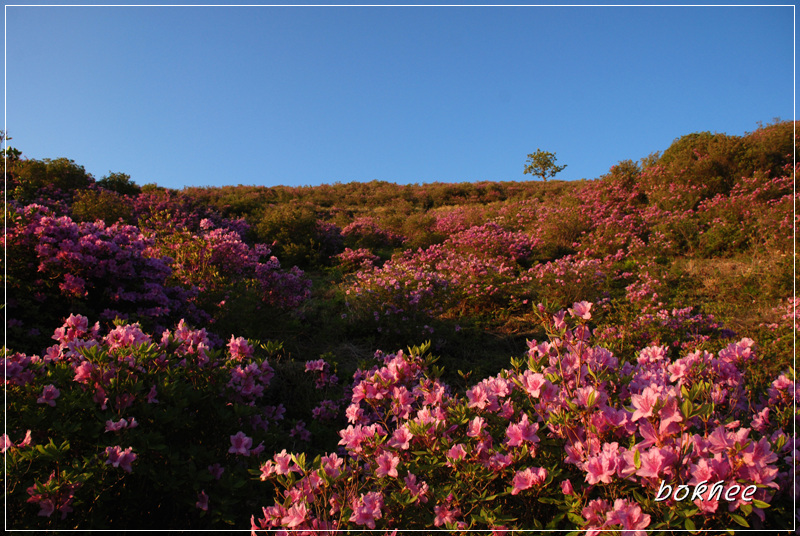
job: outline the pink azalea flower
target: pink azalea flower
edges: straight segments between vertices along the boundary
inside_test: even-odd
[[[60,392],[53,384],[49,384],[43,388],[42,395],[37,399],[37,403],[42,403],[47,404],[53,407],[56,405],[55,400],[60,396]]]
[[[590,310],[593,304],[586,301],[582,301],[574,303],[572,308],[569,309],[569,313],[574,317],[581,318],[587,320],[591,318]]]
[[[379,492],[369,492],[363,495],[358,499],[353,499],[353,513],[349,520],[359,525],[365,525],[371,529],[375,529],[375,520],[382,517],[383,498]]]
[[[208,466],[208,470],[215,479],[218,480],[220,479],[225,469],[218,463]]]
[[[153,385],[150,390],[148,394],[146,399],[147,403],[153,404],[159,402],[156,398],[157,394],[157,390],[155,385]]]
[[[389,447],[398,448],[402,450],[406,450],[410,448],[410,440],[414,438],[409,430],[407,424],[405,424],[395,430],[391,438],[387,444]]]
[[[466,451],[463,444],[457,444],[450,448],[447,454],[447,458],[450,460],[456,461],[460,460],[466,456]]]
[[[661,409],[659,413],[661,420],[659,427],[659,434],[663,437],[680,432],[680,427],[677,425],[684,420],[682,415],[678,407],[678,401],[675,397],[670,397]]]
[[[203,489],[198,495],[198,500],[196,503],[196,507],[207,512],[208,508],[208,504],[209,498]]]
[[[637,475],[645,478],[660,478],[663,474],[664,469],[676,458],[672,453],[665,449],[661,449],[654,446],[645,452],[641,453],[641,466],[636,472]]]
[[[293,528],[305,523],[308,511],[305,503],[300,503],[294,505],[288,509],[287,515],[281,519],[281,523],[288,528]]]
[[[649,526],[651,518],[649,514],[644,514],[638,504],[630,502],[624,499],[617,499],[614,504],[613,510],[607,514],[606,525],[621,525],[624,531],[634,531],[630,536],[646,536],[646,531],[642,530]]]
[[[488,403],[488,398],[487,394],[486,389],[482,384],[477,384],[466,393],[469,401],[469,408],[477,407],[479,409],[484,409]]]
[[[31,444],[32,440],[31,434],[31,430],[27,430],[26,434],[22,441],[16,445],[18,446],[16,447],[25,447]]]
[[[654,407],[658,400],[658,393],[653,388],[648,386],[643,390],[642,395],[634,394],[630,397],[633,405],[636,409],[631,417],[631,421],[634,422],[641,418],[646,418],[652,416]]]
[[[0,438],[0,453],[4,453],[10,448],[14,446],[13,442],[12,442],[7,434],[3,434]]]
[[[289,474],[291,472],[299,472],[299,468],[296,464],[292,462],[292,455],[288,453],[284,448],[280,453],[275,453],[274,458],[276,465],[275,472],[279,475]]]
[[[547,476],[547,472],[545,468],[538,467],[540,468],[527,468],[516,473],[512,481],[512,495],[517,495],[521,491],[543,483]]]
[[[332,454],[321,457],[321,465],[326,475],[332,478],[336,478],[341,472],[341,468],[344,460],[338,457],[337,453],[332,453]]]
[[[417,497],[419,501],[425,503],[428,501],[427,494],[429,487],[425,481],[418,481],[417,477],[413,473],[409,473],[404,479],[406,486],[412,496]]]
[[[545,378],[543,374],[539,373],[534,373],[527,369],[520,378],[523,388],[531,397],[538,398],[540,395],[542,387],[545,385]]]
[[[377,468],[375,474],[379,477],[387,476],[398,477],[397,467],[400,461],[399,457],[389,452],[385,452],[377,457]]]
[[[230,437],[232,446],[229,449],[228,453],[239,454],[245,456],[250,456],[250,448],[252,445],[252,439],[244,434],[241,430],[235,435]]]
[[[132,462],[136,460],[137,455],[133,453],[132,447],[122,450],[120,446],[115,446],[113,447],[107,447],[105,450],[108,460],[104,463],[110,464],[114,467],[119,467],[128,472],[132,472]]]
[[[326,363],[324,359],[308,361],[305,364],[305,372],[318,371],[324,371],[325,365]]]
[[[276,473],[276,464],[272,461],[267,461],[259,467],[261,472],[260,479],[261,481],[265,481],[271,476]]]
[[[232,359],[239,361],[242,361],[252,357],[254,349],[245,338],[241,337],[236,338],[232,335],[230,340],[227,346]]]
[[[435,517],[434,524],[437,527],[441,526],[447,523],[455,523],[457,517],[461,515],[460,509],[456,508],[450,509],[449,503],[444,505],[438,505],[434,506]]]
[[[595,484],[599,482],[610,484],[618,468],[618,443],[603,444],[603,450],[599,454],[588,459],[584,465],[584,469],[587,473],[586,480],[589,484]]]
[[[75,369],[75,374],[74,381],[85,384],[89,384],[92,380],[94,373],[97,369],[97,366],[92,363],[88,361],[82,361]]]
[[[127,427],[128,423],[126,419],[123,418],[116,422],[110,420],[106,421],[106,425],[105,430],[106,432],[113,431],[118,431]]]
[[[479,437],[485,425],[485,420],[481,417],[477,416],[468,424],[467,431],[467,436],[475,438]]]

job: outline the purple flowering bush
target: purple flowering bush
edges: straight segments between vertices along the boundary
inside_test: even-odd
[[[211,322],[226,315],[225,301],[245,294],[256,298],[259,307],[293,310],[309,297],[310,283],[295,266],[285,271],[264,244],[247,245],[237,231],[225,227],[219,228],[209,219],[200,220],[198,233],[168,223],[155,232],[120,223],[108,225],[101,221],[77,223],[67,216],[56,217],[51,210],[38,205],[29,205],[11,215],[6,241],[9,252],[8,285],[14,296],[9,303],[9,316],[15,321],[9,333],[12,347],[31,347],[33,343],[43,344],[43,332],[71,313],[82,313],[109,322],[116,318],[137,320],[158,331],[184,317],[194,322]]]

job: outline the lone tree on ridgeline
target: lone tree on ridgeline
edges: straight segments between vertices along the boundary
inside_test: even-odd
[[[537,151],[528,155],[527,164],[524,170],[524,174],[531,174],[540,177],[545,181],[549,178],[553,177],[567,167],[566,165],[560,166],[556,165],[556,158],[555,153],[547,152],[537,148]]]

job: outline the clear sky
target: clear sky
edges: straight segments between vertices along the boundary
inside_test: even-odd
[[[155,183],[167,187],[235,185],[315,185],[323,183],[380,180],[401,183],[534,180],[523,172],[527,154],[539,149],[557,153],[558,164],[568,164],[558,179],[597,178],[622,159],[637,159],[667,148],[675,138],[698,130],[741,135],[777,117],[787,120],[794,118],[794,7],[730,7],[519,7],[127,7],[5,6],[5,124],[13,145],[31,159],[69,157],[99,179],[111,171],[128,173],[137,184]]]

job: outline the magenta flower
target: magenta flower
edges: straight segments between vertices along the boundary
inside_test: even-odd
[[[236,338],[232,335],[230,340],[227,346],[232,359],[239,361],[242,361],[252,357],[254,349],[245,338],[241,337]]]
[[[196,508],[206,511],[208,510],[208,504],[209,498],[203,489],[198,495],[198,500],[196,503]]]
[[[318,371],[322,372],[325,368],[326,363],[324,359],[320,359],[318,360],[313,360],[305,362],[305,372]]]
[[[305,503],[294,504],[287,512],[287,515],[281,519],[282,525],[291,528],[297,527],[305,522],[308,512]]]
[[[55,404],[55,400],[60,396],[60,392],[53,384],[49,384],[43,388],[42,395],[37,399],[37,403],[42,403],[47,404],[54,408]]]
[[[119,467],[130,473],[132,470],[131,463],[137,459],[137,455],[133,453],[132,447],[129,447],[123,451],[120,446],[116,446],[112,447],[108,447],[104,450],[109,459],[104,463],[111,464],[114,468]]]
[[[546,381],[544,375],[540,373],[534,373],[527,369],[520,378],[524,390],[532,397],[537,398],[540,396],[541,390]]]
[[[335,478],[341,474],[341,468],[344,460],[338,457],[337,453],[332,453],[332,454],[321,457],[321,466],[325,473],[331,478]]]
[[[106,432],[113,431],[118,431],[127,427],[128,423],[126,419],[123,418],[116,422],[110,420],[106,421],[106,425],[105,430]]]
[[[488,403],[488,398],[486,388],[481,384],[476,385],[466,393],[469,401],[469,407],[472,408],[476,407],[479,409],[484,409]]]
[[[469,422],[467,429],[467,436],[475,438],[479,437],[485,425],[485,422],[483,418],[478,416]]]
[[[74,381],[85,384],[88,384],[92,381],[95,371],[98,370],[97,366],[92,363],[88,361],[82,361],[75,369],[75,374]]]
[[[586,301],[579,302],[573,303],[573,307],[568,310],[571,315],[575,317],[587,320],[591,318],[590,310],[593,304]]]
[[[292,455],[288,453],[285,448],[280,453],[276,453],[273,458],[276,464],[275,471],[278,475],[283,475],[288,474],[291,472],[299,472],[300,470],[296,464],[292,462]]]
[[[649,526],[651,518],[649,514],[643,514],[639,505],[624,499],[617,499],[614,504],[612,511],[607,514],[606,525],[621,525],[624,531],[634,531],[630,536],[646,536],[646,531],[642,530]]]
[[[208,466],[208,470],[215,479],[218,480],[220,479],[225,469],[218,463]]]
[[[31,430],[27,430],[26,434],[22,441],[16,445],[18,446],[16,447],[25,447],[31,444],[32,440],[31,434]]]
[[[410,442],[413,437],[406,423],[395,430],[391,439],[387,442],[388,447],[397,448],[402,450],[406,450],[410,448]]]
[[[397,467],[400,461],[399,457],[389,452],[385,452],[377,457],[377,468],[375,474],[379,477],[387,476],[398,477]]]
[[[674,455],[666,449],[660,449],[654,446],[647,451],[641,454],[641,466],[636,472],[637,475],[645,478],[659,478],[664,469],[667,467],[669,462],[674,459]]]
[[[290,437],[296,437],[303,441],[307,442],[311,440],[311,433],[305,427],[305,422],[301,420],[302,421],[298,421],[294,428],[290,432]]]
[[[349,520],[359,525],[365,525],[371,529],[375,529],[375,520],[382,517],[383,498],[379,492],[369,492],[363,495],[358,499],[353,499],[353,513]]]
[[[610,483],[618,468],[618,443],[607,443],[603,445],[602,452],[597,455],[592,457],[585,463],[584,468],[586,472],[586,481],[590,484],[596,484],[597,482]]]
[[[466,451],[463,444],[459,443],[450,448],[447,454],[447,460],[457,461],[463,459],[466,455]],[[450,462],[448,461],[448,465]]]
[[[646,387],[641,395],[634,394],[630,397],[633,405],[636,409],[631,417],[631,421],[634,422],[641,418],[646,418],[652,416],[655,404],[658,402],[658,392],[651,387]]]
[[[272,461],[268,461],[260,466],[261,475],[260,476],[260,480],[263,481],[267,480],[271,476],[276,473],[276,464]]]
[[[506,431],[507,445],[512,447],[521,445],[526,441],[533,444],[538,443],[539,439],[536,433],[538,430],[538,423],[529,423],[528,420],[527,414],[523,414],[523,416],[519,423],[513,423],[509,425]]]
[[[521,491],[543,483],[547,477],[547,472],[545,468],[537,467],[539,468],[528,468],[516,473],[512,480],[512,495],[518,495]]]
[[[455,523],[457,517],[461,515],[461,511],[457,508],[451,509],[449,503],[444,505],[438,505],[434,506],[435,515],[434,524],[437,527],[449,523]]]
[[[229,449],[228,453],[239,454],[245,456],[250,456],[250,448],[252,445],[252,439],[244,434],[241,430],[235,435],[230,437],[232,446]]]
[[[428,484],[424,481],[418,480],[415,474],[409,472],[407,476],[403,479],[407,488],[413,497],[415,497],[420,501],[424,503],[428,502],[427,494],[429,490]]]

